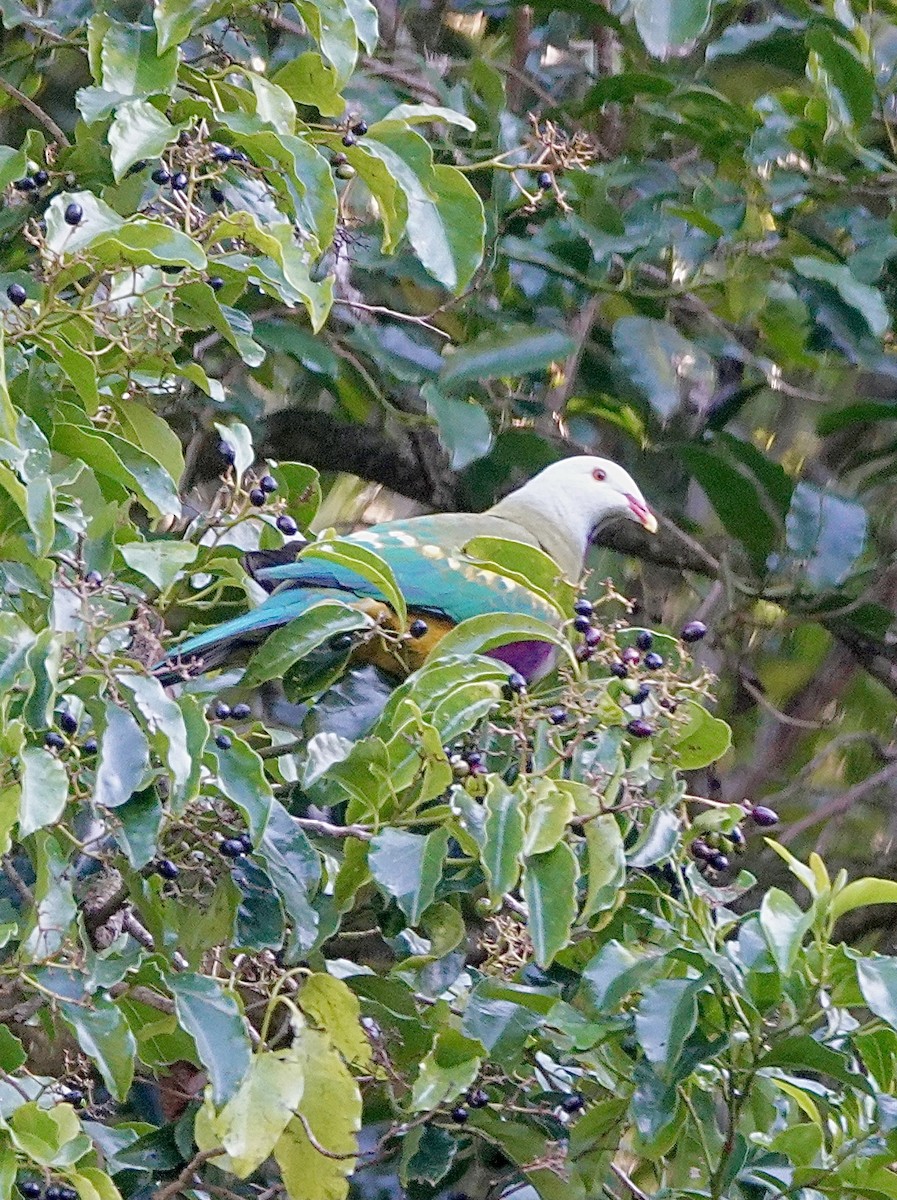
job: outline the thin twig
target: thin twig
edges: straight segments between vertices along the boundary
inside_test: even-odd
[[[383,306],[373,305],[336,297],[332,303],[374,314],[380,314],[385,315],[395,320],[415,324],[427,329],[444,339],[451,340],[452,335],[433,324],[424,317],[406,313]]]
[[[3,862],[3,871],[6,876],[25,905],[30,906],[34,904],[34,897],[32,891],[9,859],[5,858]]]
[[[876,788],[892,781],[897,774],[897,760],[890,763],[880,770],[842,793],[792,825],[780,835],[778,840],[783,844],[790,844],[806,830],[848,810],[868,793]]]
[[[57,142],[68,148],[71,144],[66,134],[44,110],[26,95],[0,75],[0,89],[14,99],[49,131]]]
[[[371,840],[373,835],[365,826],[355,825],[340,826],[321,820],[310,818],[302,818],[296,817],[293,822],[301,828],[325,836],[340,838],[354,837],[363,840]]]
[[[220,1146],[209,1150],[199,1151],[184,1168],[176,1179],[153,1193],[153,1200],[168,1200],[189,1187],[193,1175],[200,1166],[210,1159],[221,1156],[225,1153],[225,1148]]]
[[[739,682],[746,692],[780,723],[797,728],[809,730],[817,730],[827,728],[832,721],[813,721],[792,717],[778,709],[761,691],[745,677],[741,676]]]
[[[341,1161],[358,1159],[359,1155],[357,1151],[345,1153],[331,1151],[320,1144],[311,1128],[307,1119],[303,1113],[297,1111],[295,1115],[302,1126],[308,1140],[316,1152],[329,1159]]]
[[[628,1189],[637,1200],[650,1200],[650,1197],[638,1187],[625,1171],[614,1162],[612,1160],[609,1167],[616,1176]]]

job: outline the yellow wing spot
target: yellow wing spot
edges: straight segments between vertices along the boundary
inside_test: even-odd
[[[443,557],[443,552],[440,547],[433,544],[426,544],[421,547],[420,551],[423,556],[430,559],[437,559]]]

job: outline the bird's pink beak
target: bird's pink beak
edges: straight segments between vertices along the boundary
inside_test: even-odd
[[[626,498],[629,506],[636,519],[641,523],[647,531],[653,534],[657,532],[658,524],[656,517],[643,501],[627,493]]]

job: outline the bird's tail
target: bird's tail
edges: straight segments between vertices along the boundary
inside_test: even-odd
[[[155,665],[154,672],[161,683],[165,686],[220,667],[236,656],[241,649],[257,645],[276,629],[292,620],[314,604],[329,597],[322,590],[288,589],[281,593],[278,602],[271,598],[258,607],[190,638],[173,647],[163,659]],[[345,593],[335,593],[336,597],[345,599]]]

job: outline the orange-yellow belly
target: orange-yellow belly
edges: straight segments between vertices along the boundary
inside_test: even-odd
[[[390,674],[406,675],[419,668],[430,652],[454,626],[451,621],[428,614],[422,616],[427,625],[427,630],[421,637],[406,640],[399,644],[391,643],[375,636],[360,646],[352,655],[353,661],[370,663]],[[398,632],[398,622],[394,611],[385,603],[372,599],[363,599],[352,605],[372,618],[381,627],[392,632]],[[409,616],[414,619],[412,611]]]

